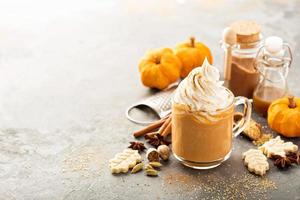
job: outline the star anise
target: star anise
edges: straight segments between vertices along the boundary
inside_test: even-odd
[[[273,156],[272,157],[274,161],[274,165],[278,167],[280,169],[286,169],[292,165],[292,164],[291,160],[287,157],[286,156],[284,157],[277,155]]]
[[[300,153],[298,150],[297,152],[291,153],[286,156],[290,159],[291,162],[296,164],[299,165],[300,165]]]
[[[130,148],[134,150],[138,150],[140,152],[144,151],[146,148],[144,145],[144,143],[136,141],[132,141],[134,142],[130,142],[130,146],[127,148]]]
[[[158,133],[154,133],[156,134],[149,134],[145,135],[145,138],[147,142],[156,148],[161,145],[167,145],[167,146],[171,144],[171,142],[164,139],[164,137]]]

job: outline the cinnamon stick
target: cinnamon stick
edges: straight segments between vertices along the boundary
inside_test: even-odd
[[[140,130],[133,133],[134,137],[139,137],[145,135],[147,133],[151,132],[156,129],[163,125],[164,123],[167,119],[165,118],[163,119],[161,119],[147,126]]]
[[[146,133],[144,137],[145,137],[145,139],[151,138],[152,137],[158,133],[157,131],[153,131],[155,132]]]
[[[160,134],[162,134],[167,127],[171,120],[171,116],[169,116],[159,129],[158,132]]]
[[[168,125],[165,129],[161,134],[163,137],[167,137],[171,132],[172,128],[172,124],[171,120],[168,124]]]

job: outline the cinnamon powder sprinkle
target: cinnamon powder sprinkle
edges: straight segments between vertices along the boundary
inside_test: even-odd
[[[257,199],[268,199],[267,193],[271,190],[276,190],[277,188],[276,184],[272,181],[265,177],[261,178],[246,172],[242,172],[241,171],[242,175],[233,175],[228,177],[223,176],[219,174],[200,174],[194,175],[183,173],[176,172],[172,170],[172,172],[168,173],[163,179],[163,184],[168,187],[176,187],[177,191],[179,187],[180,189],[186,192],[177,192],[179,198],[186,198],[186,196],[182,196],[187,192],[191,195],[191,199],[214,199],[218,200],[225,199],[240,199],[244,200],[253,198],[254,193]]]
[[[273,138],[272,134],[268,134],[262,133],[261,137],[256,140],[253,141],[253,144],[257,146],[261,146],[262,145],[266,142]]]

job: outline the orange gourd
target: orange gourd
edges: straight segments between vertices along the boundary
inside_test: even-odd
[[[300,135],[300,98],[294,97],[285,97],[280,99],[279,99],[272,102],[268,109],[268,123],[270,127],[271,128],[284,136],[289,137],[299,137]]]
[[[205,58],[207,58],[210,64],[213,64],[213,58],[210,49],[204,44],[200,42],[195,42],[195,38],[191,37],[189,42],[183,43],[178,45],[175,49],[175,53],[176,55],[180,60],[182,64],[181,77],[183,78],[187,76],[191,70],[202,65]]]
[[[175,55],[171,49],[167,48],[162,48],[160,49],[152,50],[147,53],[142,59],[139,64],[139,70],[141,78],[142,83],[146,86],[151,88],[164,89],[170,84],[178,80],[180,77],[181,64],[179,59]]]

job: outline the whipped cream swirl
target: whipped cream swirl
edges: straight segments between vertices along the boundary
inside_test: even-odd
[[[232,102],[234,97],[223,85],[223,81],[219,81],[220,77],[219,70],[215,67],[210,65],[206,58],[203,63],[202,67],[198,67],[192,70],[186,78],[181,82],[176,91],[173,100],[173,102],[186,105],[193,111],[202,111],[210,113],[219,110],[223,109],[229,106]]]

